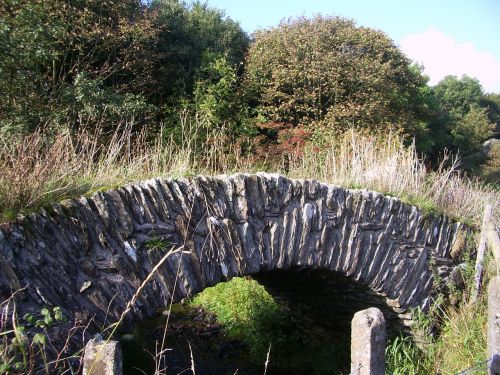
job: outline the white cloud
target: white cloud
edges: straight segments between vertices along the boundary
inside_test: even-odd
[[[430,77],[430,84],[434,85],[447,75],[454,75],[459,77],[465,74],[471,77],[477,78],[481,83],[486,92],[500,92],[500,60],[496,59],[494,55],[488,52],[478,51],[472,43],[460,43],[453,38],[444,34],[435,28],[431,28],[423,33],[409,36],[403,39],[400,44],[401,49],[413,60],[423,64],[425,69],[424,73]]]

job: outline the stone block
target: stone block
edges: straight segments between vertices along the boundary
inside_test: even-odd
[[[120,344],[116,341],[105,341],[93,339],[88,342],[85,348],[83,363],[83,375],[122,375],[123,371],[122,366],[122,353]]]
[[[491,363],[488,374],[493,375],[500,375],[500,276],[496,276],[490,281],[488,289],[488,326],[487,331],[488,355],[491,359]]]
[[[356,375],[385,375],[386,327],[385,319],[381,311],[377,308],[370,308],[357,312],[353,317],[351,329],[351,374]]]

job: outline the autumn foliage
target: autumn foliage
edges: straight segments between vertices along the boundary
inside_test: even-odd
[[[351,20],[339,18],[318,16],[311,19],[303,17],[282,22],[278,27],[256,32],[246,62],[246,83],[258,98],[259,111],[266,121],[284,122],[296,126],[300,124],[316,127],[352,127],[373,128],[396,124],[409,131],[413,119],[410,107],[415,91],[424,82],[420,73],[411,68],[411,63],[387,36],[380,31],[358,26]]]

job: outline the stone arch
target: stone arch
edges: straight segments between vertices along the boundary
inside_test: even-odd
[[[428,307],[435,283],[435,274],[442,278],[449,275],[454,263],[451,255],[454,243],[461,226],[445,217],[427,217],[418,209],[395,198],[364,190],[350,190],[310,180],[292,180],[276,174],[259,173],[187,179],[154,179],[54,205],[50,210],[28,216],[0,230],[0,291],[4,298],[14,289],[27,285],[19,302],[24,310],[32,310],[48,304],[63,307],[67,314],[86,319],[93,315],[96,322],[111,321],[118,318],[137,289],[170,248],[183,248],[168,256],[142,290],[127,319],[128,323],[150,316],[169,299],[177,301],[201,291],[205,288],[232,277],[279,269],[297,268],[323,269],[338,272],[365,285],[386,299],[388,305],[404,318],[409,307]]]

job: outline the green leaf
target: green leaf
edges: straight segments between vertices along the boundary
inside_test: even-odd
[[[5,373],[10,370],[11,367],[10,364],[3,362],[4,363],[0,363],[0,373]]]
[[[11,341],[12,345],[15,346],[19,346],[19,347],[23,346],[25,336],[20,336],[22,337],[13,337]]]
[[[28,313],[23,316],[23,318],[24,320],[31,324],[34,324],[35,323],[35,319],[33,315],[29,313]]]
[[[24,366],[23,362],[16,362],[14,365],[14,369],[17,371],[23,370],[25,366]]]
[[[43,317],[50,316],[50,312],[47,308],[43,308],[41,311],[41,315],[45,316]]]
[[[44,323],[48,326],[52,325],[54,321],[52,317],[49,315],[50,316],[46,316],[44,319]]]
[[[32,342],[35,344],[42,345],[42,346],[46,344],[46,336],[41,333],[36,333],[33,338]]]
[[[54,315],[54,317],[56,320],[57,321],[64,321],[65,319],[65,318],[60,307],[54,307],[53,311]]]
[[[23,336],[25,335],[25,331],[26,331],[24,326],[21,325],[16,327],[16,333],[19,335]]]

